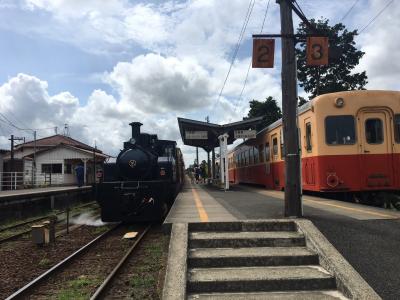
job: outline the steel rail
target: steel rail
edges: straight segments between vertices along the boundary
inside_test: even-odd
[[[24,225],[35,222],[43,220],[48,218],[52,216],[51,215],[50,213],[49,215],[36,218],[37,219],[33,219],[21,222],[7,227],[0,227],[0,232],[5,232],[3,231],[11,230]],[[97,202],[93,201],[92,202],[84,204],[80,206],[73,207],[72,209],[76,209],[81,208],[92,205],[96,203]],[[62,211],[54,214],[56,215],[60,215],[66,213],[66,210]]]
[[[152,225],[148,225],[144,230],[138,237],[134,244],[130,247],[126,253],[114,268],[103,282],[98,288],[95,293],[91,296],[90,300],[96,300],[103,296],[105,292],[109,287],[110,284],[115,277],[119,270],[120,270],[134,250],[140,242],[142,239],[150,229]]]
[[[31,229],[26,229],[28,230],[23,231],[7,237],[0,239],[0,244],[4,242],[6,242],[15,239],[31,232]],[[56,222],[58,223],[55,224],[60,224],[61,222],[66,221],[66,219],[62,219]],[[80,212],[71,216],[72,218],[77,216],[81,214],[81,212]],[[49,217],[44,218],[45,219]]]
[[[23,299],[24,295],[41,283],[48,277],[58,271],[59,271],[75,258],[83,253],[97,242],[113,231],[118,227],[119,227],[121,223],[114,226],[88,243],[54,266],[45,272],[40,275],[20,289],[5,299],[6,300],[19,299]]]

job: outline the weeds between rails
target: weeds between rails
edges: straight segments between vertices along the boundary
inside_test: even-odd
[[[49,215],[45,217],[42,217],[17,224],[0,230],[0,236],[5,234],[4,233],[7,231],[12,231],[20,227],[25,226],[44,220],[48,219],[52,215]],[[24,230],[15,234],[10,235],[3,238],[0,238],[0,244],[18,238],[27,234],[31,232],[31,228]],[[95,202],[91,202],[93,203],[83,205],[78,207],[74,207],[73,210],[80,209],[95,204]],[[80,211],[70,216],[70,218],[71,218],[75,217],[83,213]],[[56,224],[59,224],[67,220],[64,217],[63,219],[57,220]],[[65,211],[55,214],[57,215],[61,215],[66,213],[66,211]],[[93,208],[96,209],[98,208]]]
[[[41,295],[48,293],[48,291],[61,290],[70,284],[74,283],[79,285],[79,290],[88,290],[87,294],[81,296],[68,294],[68,291],[65,292],[69,298],[77,296],[86,298],[92,294],[96,297],[100,296],[107,288],[113,277],[139,243],[139,242],[148,231],[151,225],[145,228],[139,228],[140,233],[135,241],[127,241],[121,239],[121,234],[127,227],[118,224],[100,235],[65,259],[41,275],[7,298],[8,299],[15,299],[30,295],[34,295],[38,293]],[[104,282],[97,277],[109,272],[109,274]]]

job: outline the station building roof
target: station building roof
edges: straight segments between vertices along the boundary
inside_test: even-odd
[[[228,144],[232,144],[235,139],[234,136],[234,130],[241,130],[254,129],[256,125],[262,121],[264,117],[257,117],[255,118],[247,119],[240,121],[221,125],[202,121],[192,120],[193,119],[178,118],[178,122],[181,136],[182,140],[185,145],[193,146],[202,148],[208,152],[217,147],[219,147],[219,142],[218,137],[226,132],[229,135],[228,140]],[[207,131],[207,139],[187,139],[185,132],[189,131]]]

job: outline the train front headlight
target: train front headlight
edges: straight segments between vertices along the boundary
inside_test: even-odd
[[[339,108],[343,107],[344,105],[344,99],[339,97],[340,98],[336,98],[335,101],[335,106]]]

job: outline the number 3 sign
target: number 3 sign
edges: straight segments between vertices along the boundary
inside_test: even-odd
[[[328,38],[326,37],[308,37],[307,40],[307,65],[315,66],[320,65],[327,65],[328,63]]]
[[[273,39],[253,39],[253,44],[252,67],[255,68],[273,68],[274,62],[274,52],[275,40]]]

